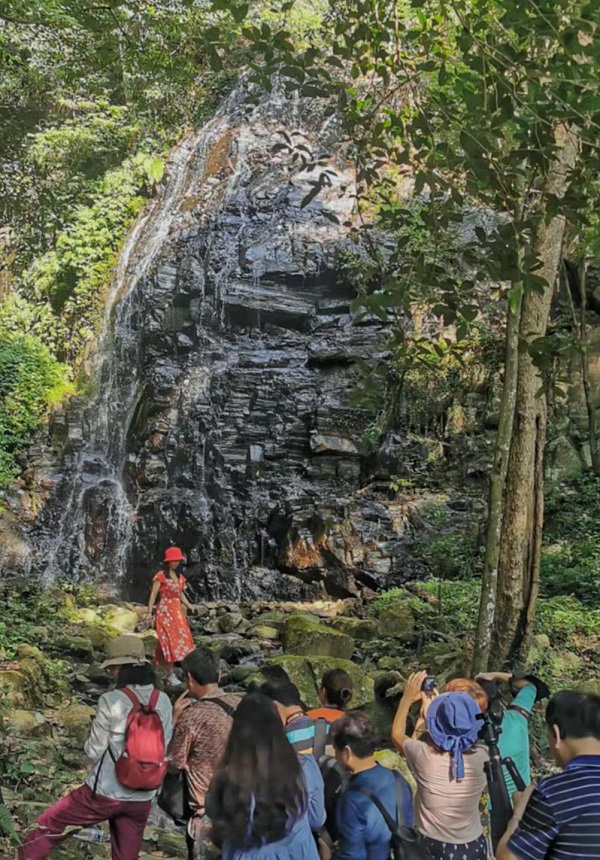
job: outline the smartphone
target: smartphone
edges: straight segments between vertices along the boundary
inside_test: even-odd
[[[434,676],[428,675],[423,682],[422,687],[422,691],[427,693],[431,693],[435,690],[436,686],[436,681]]]

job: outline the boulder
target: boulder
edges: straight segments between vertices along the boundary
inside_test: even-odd
[[[139,620],[138,615],[133,609],[126,606],[112,605],[101,607],[101,615],[105,625],[113,628],[118,631],[120,635],[133,633],[136,629]]]
[[[234,682],[239,683],[243,683],[251,676],[256,674],[256,667],[249,665],[240,665],[233,667],[231,673],[231,677]]]
[[[61,652],[85,659],[92,659],[94,648],[93,644],[89,638],[81,635],[69,636],[65,635],[60,637],[56,641],[56,648]]]
[[[58,712],[56,716],[57,720],[63,727],[67,736],[73,738],[83,745],[89,736],[90,726],[95,713],[95,708],[89,706],[78,704],[72,704]]]
[[[550,639],[547,634],[538,634],[532,637],[531,644],[526,659],[527,666],[532,666],[534,667],[540,664],[545,656],[551,650],[551,644]]]
[[[402,637],[413,633],[415,628],[415,615],[411,603],[411,597],[407,595],[396,600],[383,608],[380,612],[378,618],[378,632],[381,637]]]
[[[285,622],[283,634],[284,649],[287,654],[300,655],[312,657],[317,656],[331,657],[349,660],[354,650],[354,642],[351,637],[332,628],[311,619],[304,615],[296,614],[289,617]]]
[[[278,628],[265,624],[259,624],[250,627],[246,632],[246,636],[260,639],[279,640],[280,636],[280,632]]]
[[[81,628],[81,635],[88,639],[92,644],[94,650],[104,652],[109,641],[117,636],[121,635],[120,631],[114,628],[110,628],[100,623],[93,626],[83,625]]]
[[[16,660],[0,667],[0,688],[3,692],[5,700],[14,707],[30,710],[43,706],[46,698],[45,694],[52,686],[46,659],[41,651],[35,646],[23,644],[17,647]]]
[[[251,619],[252,626],[265,625],[276,628],[278,630],[282,630],[287,617],[286,613],[279,611],[271,611],[267,612],[264,612],[257,616]]]
[[[360,707],[374,699],[374,681],[359,666],[347,660],[324,657],[307,657],[284,655],[266,660],[260,670],[244,680],[245,685],[250,686],[258,684],[267,679],[287,678],[298,688],[302,700],[307,708],[317,707],[319,703],[318,694],[322,677],[325,672],[334,668],[345,669],[353,679],[353,690],[352,707]]]
[[[7,733],[18,737],[42,737],[50,735],[52,731],[51,727],[41,712],[37,711],[20,709],[10,709],[6,715],[5,722]]]
[[[158,644],[158,637],[156,631],[153,629],[149,629],[142,634],[142,638],[144,643],[144,650],[147,658],[153,658],[155,654]]]
[[[377,625],[374,621],[342,616],[337,616],[331,620],[331,626],[336,630],[351,636],[354,640],[361,641],[368,641],[377,637],[378,633]]]
[[[224,615],[219,618],[219,628],[224,633],[231,633],[246,625],[246,621],[240,613],[236,612],[231,612]]]

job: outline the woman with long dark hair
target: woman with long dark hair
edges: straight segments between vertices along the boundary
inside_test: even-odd
[[[223,846],[223,860],[245,859],[260,860],[320,860],[312,831],[319,831],[325,820],[322,777],[314,757],[310,755],[297,755],[286,737],[281,720],[271,700],[261,693],[251,693],[241,701],[234,716],[230,735],[220,768],[211,785],[205,804],[206,813],[212,822],[214,841]]]

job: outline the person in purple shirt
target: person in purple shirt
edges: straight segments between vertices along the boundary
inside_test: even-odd
[[[338,836],[339,840],[334,860],[388,860],[390,853],[391,833],[381,813],[371,799],[362,791],[367,790],[377,797],[393,820],[406,826],[413,826],[412,792],[406,780],[398,773],[377,764],[374,758],[377,743],[373,724],[367,714],[355,712],[344,716],[331,725],[330,740],[333,745],[338,763],[352,774],[349,785],[338,801],[336,811]],[[401,802],[398,810],[398,798]]]
[[[548,704],[546,719],[549,742],[556,761],[563,769],[562,773],[543,779],[535,788],[531,786],[516,799],[513,816],[496,852],[496,860],[600,860],[600,696],[573,691],[565,691],[554,696]]]

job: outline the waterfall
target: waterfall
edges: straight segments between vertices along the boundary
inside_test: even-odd
[[[378,320],[367,319],[354,326],[351,310],[354,289],[337,275],[339,254],[353,248],[354,176],[336,149],[335,122],[323,116],[317,103],[290,98],[278,89],[259,98],[243,81],[204,128],[186,136],[171,156],[163,186],[129,234],[116,272],[92,381],[96,394],[89,398],[80,423],[71,414],[70,449],[51,470],[43,459],[45,485],[55,486],[34,525],[26,531],[34,557],[33,570],[49,583],[58,579],[105,582],[133,597],[147,597],[149,580],[167,544],[181,545],[188,559],[187,574],[198,597],[303,599],[317,596],[324,585],[337,597],[357,592],[353,570],[348,570],[348,560],[384,571],[393,542],[393,519],[364,493],[360,438],[373,419],[349,400],[357,365],[380,355],[387,330]],[[329,181],[309,206],[301,205],[324,170]],[[365,547],[350,555],[346,548],[348,533],[364,535]],[[314,162],[301,165],[309,151]]]
[[[129,233],[120,255],[107,306],[105,329],[99,348],[99,360],[95,375],[97,394],[86,409],[84,443],[77,455],[69,478],[70,490],[61,514],[57,531],[44,546],[42,556],[44,567],[42,578],[48,584],[63,575],[78,581],[95,568],[95,574],[117,581],[123,574],[131,544],[135,507],[122,484],[127,435],[139,388],[139,340],[141,329],[134,318],[139,311],[139,294],[159,254],[168,240],[184,195],[201,177],[206,167],[206,157],[212,143],[224,133],[228,126],[227,112],[240,96],[234,91],[216,116],[206,126],[186,136],[171,155],[167,169],[167,179],[160,193],[150,202]],[[89,545],[89,519],[96,512],[103,520],[103,537],[98,560]]]

